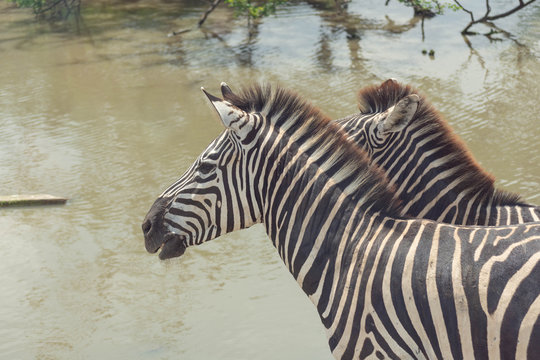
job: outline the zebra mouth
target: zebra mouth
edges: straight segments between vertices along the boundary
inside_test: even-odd
[[[186,237],[178,234],[173,233],[169,233],[165,235],[164,240],[160,248],[159,259],[164,260],[176,257],[183,255],[186,249]]]

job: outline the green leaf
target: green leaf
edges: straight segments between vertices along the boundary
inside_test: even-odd
[[[253,2],[253,4],[251,0],[225,0],[225,3],[234,10],[236,15],[243,15],[254,19],[259,18],[273,14],[276,10],[277,6],[283,4],[289,0],[261,0]]]

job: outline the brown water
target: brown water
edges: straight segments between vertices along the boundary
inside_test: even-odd
[[[243,19],[236,19],[223,8],[211,15],[203,31],[195,30],[178,37],[166,37],[170,31],[194,26],[203,8],[196,2],[93,2],[87,8],[79,31],[35,23],[29,12],[0,3],[0,194],[48,193],[70,197],[66,206],[0,209],[0,359],[171,359],[330,359],[325,337],[314,308],[282,264],[260,226],[188,250],[182,259],[163,262],[145,252],[139,223],[158,193],[175,180],[221,130],[199,89],[201,85],[215,93],[223,80],[234,88],[253,80],[277,81],[300,92],[335,118],[355,112],[355,93],[360,87],[392,77],[418,86],[444,114],[480,163],[497,177],[499,186],[522,194],[527,200],[540,204],[540,116],[540,5],[536,5],[497,23],[514,37],[491,43],[484,37],[471,38],[473,49],[468,47],[457,30],[467,22],[467,16],[453,14],[425,21],[423,43],[420,22],[411,21],[410,11],[393,2],[385,8],[380,0],[356,1],[339,17],[320,3],[301,3],[281,8],[278,17],[266,18],[249,35]],[[435,49],[434,59],[422,54],[422,49]]]

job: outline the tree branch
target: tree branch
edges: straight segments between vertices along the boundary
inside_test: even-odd
[[[484,16],[485,19],[489,14],[491,12],[491,8],[489,2],[489,0],[487,0],[485,1],[486,5],[486,12]]]
[[[530,0],[526,2],[523,0],[519,0],[519,4],[513,8],[503,13],[498,14],[491,16],[489,15],[491,11],[489,0],[485,0],[486,6],[486,12],[483,17],[476,20],[472,11],[468,10],[461,4],[459,0],[453,0],[461,9],[469,14],[471,18],[471,20],[467,26],[462,30],[462,35],[476,35],[477,33],[468,31],[472,26],[478,23],[484,23],[502,18],[511,15],[516,12],[536,1],[537,0]]]
[[[475,22],[475,20],[473,12],[465,8],[458,0],[454,0],[454,1],[463,11],[467,12],[470,16],[471,20],[467,26],[463,29],[461,33],[464,35],[469,33],[468,29],[469,30]]]
[[[508,16],[527,6],[536,1],[537,0],[531,0],[527,2],[524,3],[523,0],[520,0],[518,5],[514,8],[510,10],[507,11],[507,12],[492,16],[488,16],[486,19],[487,21],[491,21],[504,17]]]
[[[201,27],[202,25],[206,20],[208,16],[219,4],[222,0],[214,0],[210,6],[203,14],[201,17],[198,22],[198,27]]]
[[[198,22],[198,26],[196,27],[200,28],[206,20],[210,13],[220,4],[222,0],[213,0],[210,6],[201,16]],[[186,29],[182,29],[175,31],[173,31],[167,35],[169,37],[178,35],[189,32],[190,31],[194,29],[188,28]]]

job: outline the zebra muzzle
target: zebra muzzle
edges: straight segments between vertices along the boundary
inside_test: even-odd
[[[161,246],[158,250],[161,250],[159,254],[159,259],[162,260],[168,259],[176,257],[183,255],[186,249],[186,236],[179,235],[171,232],[164,236],[164,240]]]

